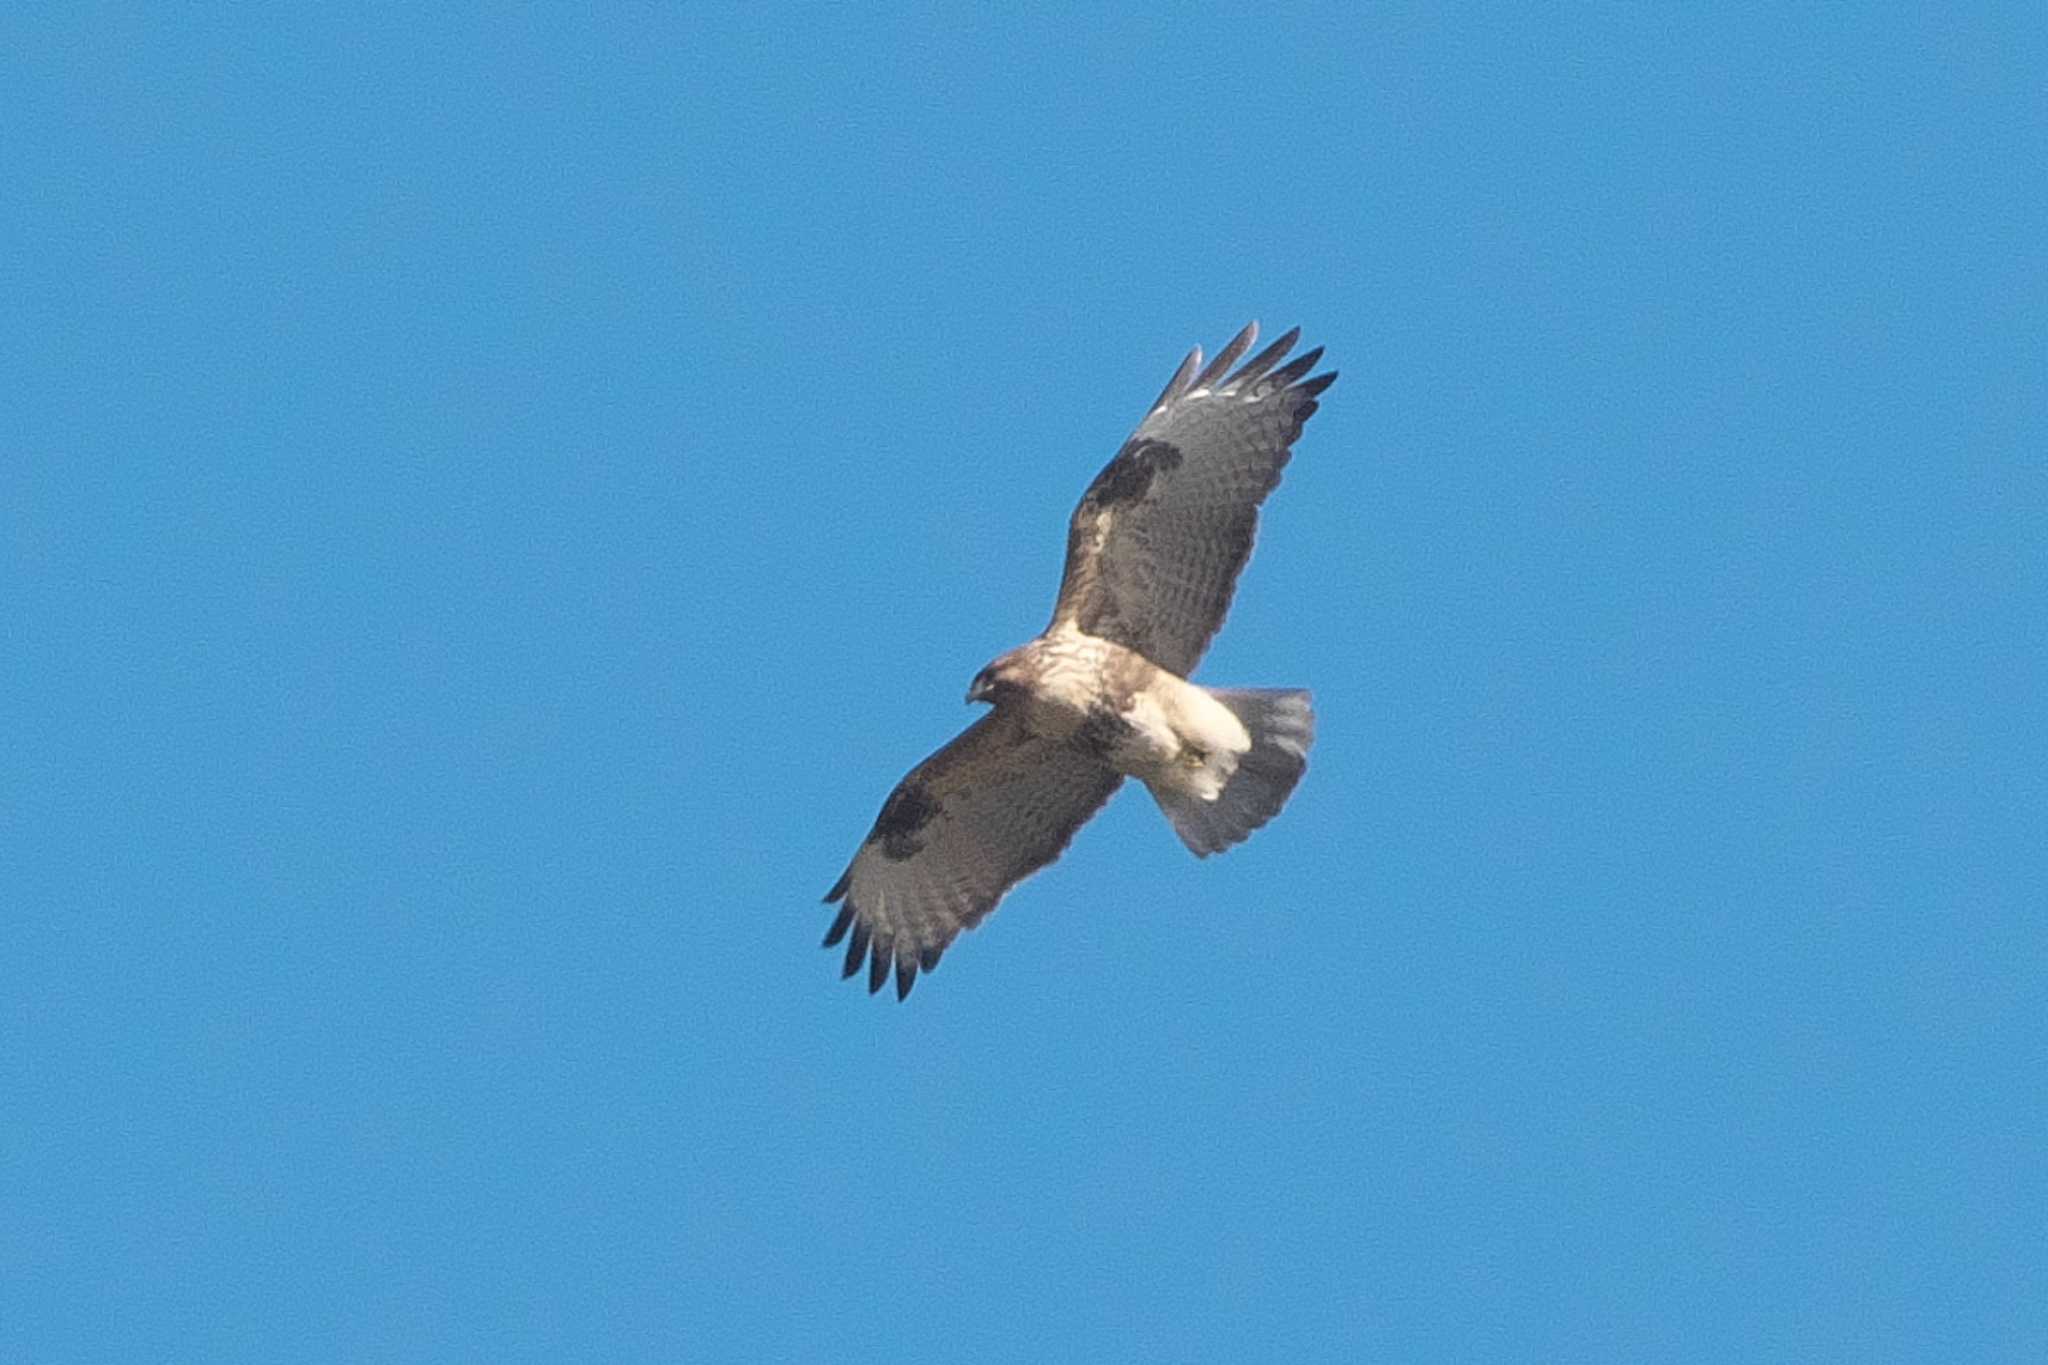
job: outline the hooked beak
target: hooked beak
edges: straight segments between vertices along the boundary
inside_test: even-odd
[[[993,687],[986,675],[981,675],[976,677],[966,695],[965,702],[969,704],[980,702],[993,702]]]

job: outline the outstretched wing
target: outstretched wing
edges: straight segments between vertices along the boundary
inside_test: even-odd
[[[1300,334],[1292,330],[1226,377],[1258,336],[1253,322],[1204,368],[1200,348],[1191,352],[1132,437],[1090,485],[1072,516],[1063,582],[1052,620],[1127,646],[1177,675],[1189,674],[1227,614],[1237,578],[1252,548],[1259,505],[1277,484],[1304,423],[1318,406],[1317,396],[1337,378],[1334,371],[1303,379],[1322,354],[1320,346],[1280,365]]]
[[[1031,735],[1012,713],[994,709],[910,772],[889,796],[865,842],[824,901],[844,903],[823,942],[828,949],[850,935],[843,975],[852,977],[868,959],[870,993],[878,990],[893,968],[899,999],[907,995],[920,969],[931,970],[958,933],[977,924],[1015,883],[1057,858],[1077,831],[1113,793],[1122,777],[1076,746]]]

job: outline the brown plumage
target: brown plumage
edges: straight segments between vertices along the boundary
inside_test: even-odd
[[[828,948],[847,940],[846,976],[867,966],[870,992],[894,975],[900,999],[961,931],[978,923],[1016,882],[1054,860],[1127,775],[1144,780],[1184,843],[1200,857],[1230,847],[1276,814],[1300,778],[1314,730],[1307,692],[1209,689],[1185,681],[1223,621],[1255,535],[1258,507],[1278,482],[1294,441],[1336,372],[1304,378],[1322,354],[1319,347],[1281,364],[1299,334],[1290,332],[1232,372],[1257,337],[1253,323],[1204,366],[1199,348],[1188,356],[1135,432],[1086,490],[1071,519],[1063,582],[1047,631],[981,670],[968,695],[994,708],[898,783],[849,867],[824,899],[842,905],[824,941]]]

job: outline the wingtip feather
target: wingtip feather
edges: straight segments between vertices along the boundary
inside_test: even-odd
[[[1225,345],[1194,379],[1191,387],[1197,389],[1215,386],[1216,382],[1239,360],[1256,340],[1258,335],[1258,323],[1254,319]]]
[[[869,947],[872,932],[866,923],[857,921],[854,926],[842,969],[842,979],[851,978],[859,969]]]
[[[1272,390],[1292,386],[1320,360],[1324,347],[1317,346],[1290,361],[1285,365],[1274,371],[1266,383]]]
[[[1164,408],[1186,391],[1191,386],[1189,381],[1202,364],[1202,351],[1198,345],[1186,356],[1153,405],[1153,410]]]
[[[1223,383],[1226,390],[1237,390],[1256,383],[1273,365],[1279,362],[1299,339],[1301,329],[1297,326],[1289,330],[1244,364]]]

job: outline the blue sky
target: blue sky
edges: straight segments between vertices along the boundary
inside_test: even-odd
[[[2048,742],[2048,324],[2044,19],[2036,7],[1715,7],[1138,9],[609,7],[600,11],[20,8],[0,22],[0,300],[0,1357],[11,1359],[2038,1359],[2048,1354]],[[1250,317],[1323,345],[1342,374],[1300,444],[1203,680],[1315,688],[1322,734],[1293,804],[1244,848],[1198,864],[1129,790],[898,1005],[839,982],[820,901],[900,774],[962,726],[973,671],[1045,623],[1071,505],[1191,344],[1215,348]]]

